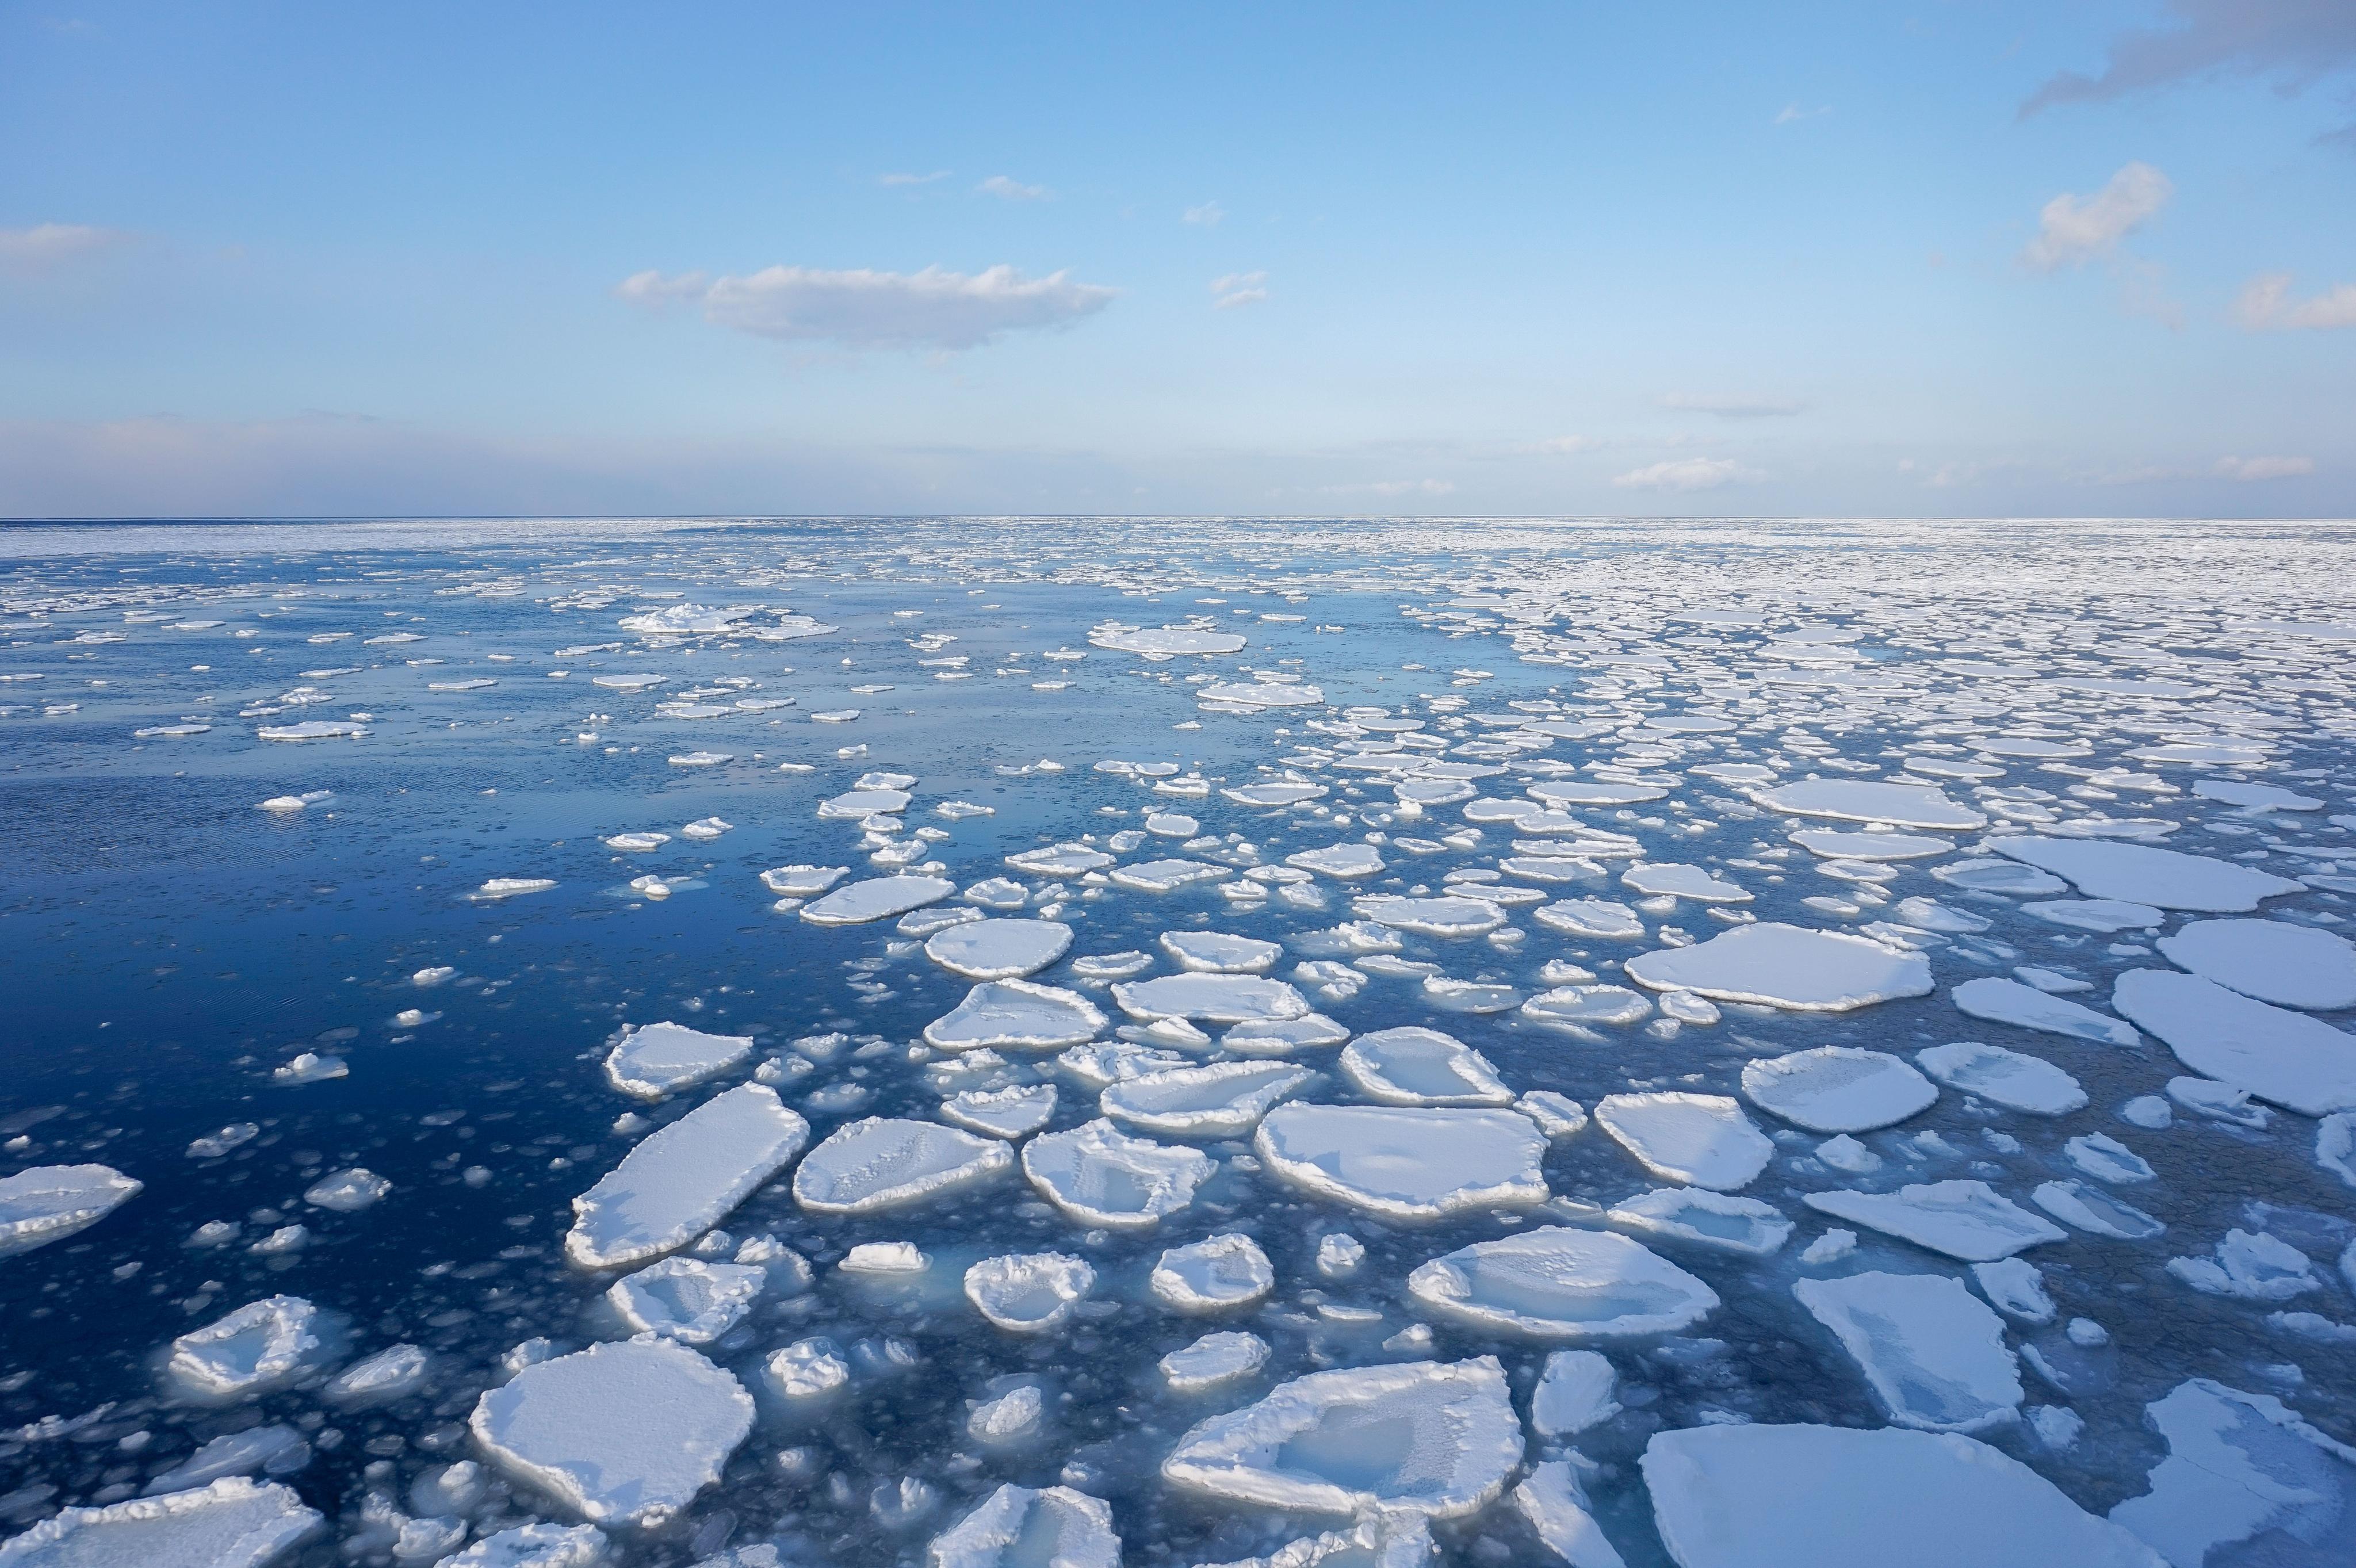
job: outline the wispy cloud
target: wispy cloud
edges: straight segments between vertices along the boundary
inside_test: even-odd
[[[2340,283],[2320,294],[2297,300],[2290,298],[2293,278],[2288,273],[2269,273],[2253,278],[2235,301],[2234,317],[2250,329],[2326,329],[2356,328],[2356,284]]]
[[[1216,226],[1226,215],[1225,210],[1215,199],[1185,209],[1183,214],[1183,220],[1187,223],[1206,226]]]
[[[1044,186],[1021,183],[1005,175],[995,175],[981,181],[976,188],[977,192],[1012,201],[1034,201],[1049,199],[1053,193]]]
[[[1265,285],[1268,274],[1264,270],[1247,273],[1226,274],[1212,281],[1209,291],[1215,295],[1214,307],[1220,309],[1235,308],[1264,301],[1269,296]]]
[[[1575,455],[1600,449],[1611,444],[1601,438],[1578,435],[1568,435],[1537,440],[1512,448],[1516,455],[1549,456]]]
[[[119,231],[87,225],[47,222],[22,229],[0,229],[0,268],[21,273],[42,271],[61,266],[123,243],[129,236]]]
[[[888,188],[912,187],[931,184],[948,177],[950,170],[937,170],[928,173],[921,174],[907,172],[888,172],[880,176],[877,183]]]
[[[1686,492],[1706,489],[1762,478],[1765,476],[1731,459],[1693,457],[1663,461],[1613,477],[1611,482],[1616,487]]]
[[[1796,102],[1788,104],[1775,115],[1772,124],[1780,126],[1801,122],[1832,113],[1831,106],[1826,105],[1807,109]]]
[[[2294,92],[2356,63],[2356,7],[2342,0],[2169,0],[2172,27],[2132,30],[2116,38],[2099,74],[2062,71],[2047,80],[2021,107],[2023,118],[2054,105],[2114,99],[2136,91],[2216,75],[2256,76],[2271,79]]]
[[[2262,481],[2308,476],[2315,472],[2317,466],[2313,458],[2305,456],[2230,456],[2219,458],[2212,470],[2219,477],[2239,481]]]
[[[742,276],[690,273],[668,277],[651,269],[625,280],[615,292],[625,300],[654,309],[673,302],[701,304],[707,321],[752,335],[786,341],[830,341],[855,349],[965,349],[983,346],[1007,332],[1067,326],[1102,310],[1118,294],[1113,288],[1074,282],[1066,270],[1033,279],[1003,263],[971,275],[933,267],[910,274],[861,269],[835,271],[778,265]]]
[[[1741,419],[1795,415],[1804,411],[1804,403],[1790,397],[1722,394],[1695,394],[1672,392],[1659,399],[1662,407],[1676,411],[1708,413],[1721,417]]]
[[[2160,170],[2139,161],[2123,166],[2099,193],[2084,199],[2068,191],[2055,197],[2041,209],[2040,231],[2020,254],[2023,263],[2042,273],[2114,254],[2121,240],[2158,214],[2173,195],[2173,185]]]

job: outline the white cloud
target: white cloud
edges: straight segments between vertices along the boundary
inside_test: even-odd
[[[1601,438],[1584,435],[1570,435],[1541,439],[1515,449],[1518,452],[1530,455],[1559,456],[1579,454],[1599,449],[1608,444]]]
[[[1798,400],[1785,397],[1751,396],[1671,392],[1659,399],[1663,407],[1676,411],[1704,413],[1730,418],[1751,418],[1796,415],[1806,406]]]
[[[2294,301],[2289,297],[2293,278],[2288,273],[2270,273],[2251,279],[2234,304],[2235,317],[2250,329],[2325,329],[2356,328],[2356,284],[2340,284],[2321,294]]]
[[[2118,170],[2101,191],[2085,199],[2065,191],[2041,208],[2040,231],[2020,254],[2023,263],[2044,273],[2114,253],[2120,241],[2158,213],[2173,195],[2173,185],[2160,170],[2142,162],[2131,162]]]
[[[1229,309],[1264,301],[1269,296],[1265,285],[1268,275],[1264,270],[1247,273],[1226,274],[1211,282],[1210,291],[1215,296],[1215,308]]]
[[[1730,459],[1695,457],[1663,461],[1616,476],[1610,482],[1620,488],[1689,491],[1714,489],[1730,484],[1758,479],[1764,476]]]
[[[127,237],[119,231],[88,225],[47,222],[22,229],[0,229],[0,267],[25,272],[44,270],[111,247]]]
[[[948,177],[950,171],[937,170],[930,173],[888,172],[879,177],[879,184],[888,188],[918,186],[933,183]]]
[[[1044,186],[1023,184],[1003,175],[995,175],[982,181],[976,188],[977,192],[992,195],[1005,200],[1032,201],[1048,199],[1053,194]]]
[[[2219,458],[2213,471],[2220,477],[2239,481],[2260,481],[2308,476],[2315,473],[2317,465],[2311,457],[2293,456],[2258,456],[2244,457],[2231,456]]]
[[[1216,226],[1226,214],[1215,199],[1185,209],[1182,220],[1187,223],[1206,226]]]
[[[1779,126],[1800,122],[1827,114],[1832,112],[1829,104],[1811,109],[1804,108],[1796,102],[1785,106],[1774,118],[1772,124]]]
[[[2356,63],[2356,10],[2340,0],[2169,0],[2172,27],[2129,31],[2114,41],[2106,67],[2099,76],[2066,70],[2048,80],[2021,109],[2024,118],[2050,105],[2113,99],[2142,89],[2215,76],[2270,77],[2292,92]]]
[[[1106,307],[1118,290],[1074,282],[1065,270],[1033,280],[1003,263],[969,276],[932,266],[912,275],[862,269],[834,271],[778,265],[743,276],[691,273],[669,278],[651,270],[626,278],[615,292],[627,301],[654,308],[674,301],[700,303],[711,323],[766,338],[791,341],[830,341],[856,349],[927,348],[952,351],[986,345],[1005,332],[1070,325]]]

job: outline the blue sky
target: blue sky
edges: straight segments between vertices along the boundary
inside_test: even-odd
[[[2344,0],[2153,0],[2120,4],[925,6],[55,5],[0,5],[0,515],[999,511],[1483,514],[2356,515],[2356,6]]]

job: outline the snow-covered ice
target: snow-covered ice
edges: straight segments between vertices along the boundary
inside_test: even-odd
[[[1930,994],[1933,985],[1928,960],[1922,955],[1859,936],[1766,921],[1737,928],[1690,947],[1659,949],[1629,961],[1624,967],[1631,980],[1657,991],[1688,991],[1714,1000],[1753,1003],[1801,1011],[1841,1013],[1894,998]]]
[[[755,1044],[750,1036],[713,1035],[668,1021],[626,1027],[605,1060],[606,1078],[617,1090],[642,1099],[657,1100],[727,1071],[747,1058]]]
[[[987,1181],[1012,1167],[1015,1158],[1004,1142],[935,1122],[901,1118],[868,1117],[841,1126],[813,1148],[795,1172],[792,1184],[795,1199],[804,1209],[821,1214],[863,1214],[902,1208],[963,1190]]]
[[[1547,1227],[1468,1246],[1420,1265],[1408,1276],[1408,1292],[1421,1307],[1437,1316],[1494,1330],[1505,1329],[1542,1339],[1566,1340],[1672,1333],[1691,1326],[1719,1306],[1719,1295],[1702,1281],[1627,1237],[1612,1232]]]
[[[1102,1118],[1066,1131],[1037,1135],[1023,1147],[1023,1169],[1040,1193],[1074,1220],[1091,1227],[1133,1229],[1151,1226],[1190,1203],[1197,1187],[1212,1174],[1213,1161],[1200,1151],[1129,1136]]]
[[[1936,1102],[1936,1087],[1899,1057],[1851,1047],[1826,1046],[1750,1061],[1743,1069],[1740,1080],[1744,1094],[1766,1111],[1798,1126],[1823,1133],[1860,1133],[1901,1122]]]
[[[1678,1091],[1652,1091],[1606,1096],[1593,1107],[1595,1122],[1652,1173],[1665,1179],[1720,1190],[1735,1190],[1755,1180],[1773,1154],[1773,1146],[1732,1098]]]
[[[1893,1423],[1933,1431],[1980,1432],[2015,1421],[2023,1394],[2016,1358],[2004,1340],[2002,1320],[1957,1280],[1944,1275],[1869,1272],[1831,1279],[1802,1279],[1792,1287],[1803,1305],[1832,1332],[1859,1368]]]
[[[103,1164],[34,1166],[0,1178],[0,1257],[22,1253],[80,1232],[97,1223],[143,1190],[144,1184]]]
[[[565,1240],[566,1255],[582,1267],[608,1268],[637,1263],[686,1245],[721,1221],[735,1206],[794,1159],[809,1142],[809,1125],[799,1114],[783,1106],[774,1090],[761,1084],[747,1084],[722,1092],[644,1139],[585,1193],[573,1199],[574,1222]]]
[[[1964,1262],[1991,1262],[2038,1244],[2066,1240],[2066,1232],[2000,1196],[1983,1180],[1949,1179],[1903,1187],[1893,1193],[1869,1193],[1845,1189],[1805,1194],[1804,1202],[1822,1212],[1898,1237],[1930,1251]]]
[[[1280,1176],[1312,1194],[1396,1219],[1432,1219],[1469,1209],[1541,1203],[1549,1196],[1540,1166],[1547,1141],[1529,1120],[1514,1112],[1490,1110],[1345,1106],[1293,1101],[1271,1110],[1256,1131],[1254,1147],[1260,1158]]]

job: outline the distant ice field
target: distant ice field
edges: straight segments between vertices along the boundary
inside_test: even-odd
[[[1084,1564],[2076,1565],[2346,1564],[2356,1552],[2356,524],[988,519],[53,524],[0,528],[0,1568],[594,1568]]]

